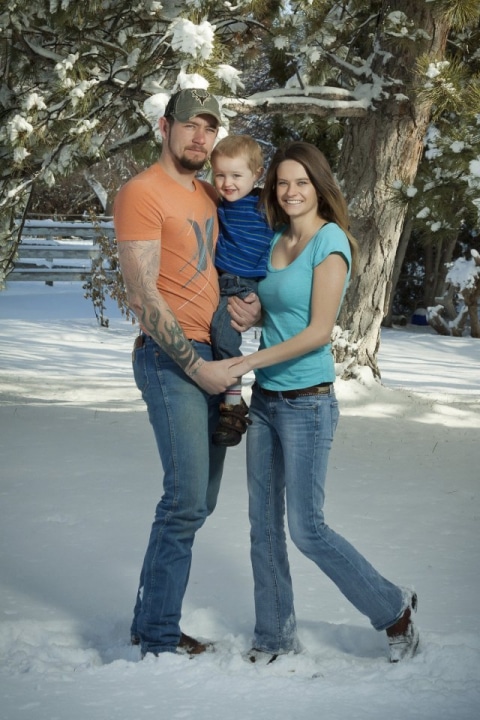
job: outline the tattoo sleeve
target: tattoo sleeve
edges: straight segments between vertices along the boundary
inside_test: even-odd
[[[129,304],[143,328],[168,355],[191,377],[200,369],[204,362],[200,357],[186,337],[173,312],[159,292],[156,285],[160,260],[160,241],[124,241],[118,243],[118,254],[127,293]]]

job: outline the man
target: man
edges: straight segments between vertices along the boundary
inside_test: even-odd
[[[160,160],[125,184],[115,200],[114,219],[120,262],[130,305],[138,318],[142,332],[135,341],[133,363],[135,381],[146,403],[164,471],[163,495],[157,507],[143,566],[131,630],[132,642],[141,644],[142,655],[181,650],[196,654],[205,650],[206,645],[181,633],[179,626],[183,599],[189,576],[194,536],[216,505],[226,448],[212,444],[211,437],[219,418],[219,397],[236,379],[230,370],[231,360],[213,361],[210,340],[211,319],[219,301],[218,279],[213,260],[217,234],[216,194],[212,186],[195,178],[213,149],[221,119],[219,105],[214,97],[201,88],[178,91],[170,98],[159,126],[163,140]],[[241,304],[237,302],[231,309],[235,328],[245,330],[258,320],[260,307],[257,296],[252,295]]]

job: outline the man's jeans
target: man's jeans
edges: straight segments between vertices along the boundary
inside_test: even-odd
[[[247,434],[247,467],[251,532],[251,556],[254,576],[256,620],[254,647],[272,653],[295,651],[299,649],[297,637],[293,593],[288,560],[284,518],[286,501],[288,525],[291,538],[300,551],[314,562],[333,581],[348,600],[362,613],[366,615],[377,630],[385,629],[399,619],[404,609],[403,591],[384,578],[345,539],[325,525],[323,513],[325,480],[328,458],[339,416],[338,405],[332,388],[329,394],[304,396],[291,400],[266,396],[254,385],[250,410],[251,425]],[[321,603],[317,611],[321,617]]]
[[[140,583],[131,632],[140,638],[143,653],[175,652],[180,636],[179,626],[182,603],[190,572],[192,549],[195,534],[215,507],[219,489],[226,449],[211,443],[211,436],[218,422],[219,397],[206,395],[151,338],[145,336],[143,346],[133,351],[133,366],[135,381],[147,406],[150,422],[153,428],[163,468],[163,495],[157,507],[141,574]],[[197,353],[206,360],[212,360],[211,346],[194,342]]]
[[[258,283],[258,279],[252,278],[244,278],[227,273],[223,273],[219,275],[220,298],[219,305],[213,316],[211,327],[211,334],[214,357],[217,360],[241,356],[240,348],[242,341],[242,335],[231,326],[231,318],[227,310],[228,304],[228,297],[235,296],[239,297],[243,299],[252,292],[257,294]]]

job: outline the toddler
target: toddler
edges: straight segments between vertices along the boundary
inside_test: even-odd
[[[230,135],[219,141],[212,151],[211,160],[214,185],[221,198],[218,210],[219,234],[215,256],[215,264],[219,274],[220,296],[219,306],[213,317],[211,329],[213,353],[216,360],[240,356],[241,334],[232,328],[227,308],[228,297],[234,295],[243,298],[257,290],[258,282],[265,276],[270,244],[273,234],[259,205],[260,189],[254,187],[263,172],[263,154],[260,146],[250,135]],[[220,421],[213,435],[213,442],[218,445],[233,446],[238,444],[249,423],[247,406],[242,397],[242,383],[229,388],[220,407]]]

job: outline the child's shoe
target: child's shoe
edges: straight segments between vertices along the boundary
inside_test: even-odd
[[[212,437],[213,443],[217,445],[228,446],[235,446],[241,442],[242,437],[251,421],[247,416],[248,412],[248,407],[243,399],[237,404],[230,404],[220,403],[220,418],[216,429]]]

